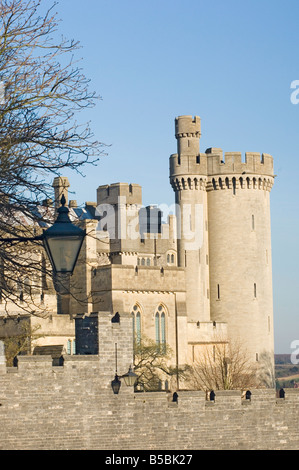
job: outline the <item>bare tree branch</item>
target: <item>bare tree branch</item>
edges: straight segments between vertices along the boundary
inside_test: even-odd
[[[185,377],[186,381],[190,388],[207,391],[214,390],[230,390],[234,389],[241,390],[259,386],[255,368],[250,360],[246,351],[243,346],[236,341],[229,341],[223,338],[216,338],[214,344],[203,346],[194,361],[194,365],[189,367]]]
[[[77,55],[80,44],[76,41],[58,37],[59,29],[57,17],[54,11],[55,3],[44,12],[44,0],[0,0],[0,192],[0,237],[25,237],[38,233],[40,227],[53,221],[50,214],[42,204],[43,200],[52,198],[52,176],[60,176],[64,170],[69,169],[80,173],[85,164],[95,165],[103,151],[104,145],[94,139],[89,123],[76,122],[81,111],[91,109],[96,103],[99,97],[89,89],[90,83],[79,66]],[[49,276],[49,270],[41,267],[41,246],[34,246],[36,254],[30,255],[32,247],[15,246],[0,242],[1,280],[1,295],[3,304],[11,302],[20,303],[19,294],[16,286],[27,278]],[[25,248],[27,255],[21,254]],[[24,306],[24,295],[21,304]]]

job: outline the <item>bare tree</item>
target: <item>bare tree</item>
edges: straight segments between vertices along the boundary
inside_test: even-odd
[[[239,343],[219,339],[213,345],[209,345],[201,349],[197,356],[193,366],[190,366],[185,376],[186,382],[189,388],[207,391],[212,390],[230,390],[234,389],[241,390],[245,390],[249,388],[253,388],[258,386],[257,371],[250,360],[244,348]]]
[[[17,331],[12,335],[5,335],[2,339],[5,347],[5,351],[6,361],[8,367],[12,367],[15,359],[17,355],[22,354],[27,354],[31,352],[32,343],[33,341],[43,337],[43,334],[38,333],[39,328],[40,330],[40,325],[31,326],[30,321],[23,321]]]
[[[169,365],[171,359],[173,355],[173,352],[168,344],[158,344],[153,340],[143,335],[141,338],[135,338],[134,345],[134,370],[138,377],[137,385],[140,384],[148,391],[153,390],[159,390],[161,382],[166,380],[170,381],[174,380],[176,383],[177,375],[181,373],[181,371]]]
[[[18,240],[12,244],[0,241],[0,285],[2,302],[13,302],[30,311],[33,297],[30,292],[32,284],[39,282],[39,288],[48,271],[43,259],[39,243],[25,246],[22,237],[32,237],[47,223],[53,223],[53,215],[42,202],[52,197],[52,182],[54,176],[60,176],[62,171],[68,169],[80,172],[84,164],[96,164],[102,151],[103,144],[95,141],[89,125],[77,123],[79,113],[94,106],[98,97],[89,90],[90,83],[80,68],[76,57],[79,47],[78,42],[58,36],[59,30],[57,16],[54,11],[55,3],[45,11],[45,2],[41,0],[0,0],[0,216],[0,238],[14,237]],[[27,295],[28,303],[24,302],[24,290]]]

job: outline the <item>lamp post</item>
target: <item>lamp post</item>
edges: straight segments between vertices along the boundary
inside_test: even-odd
[[[134,386],[136,381],[138,377],[132,370],[131,365],[129,368],[128,372],[122,376],[118,376],[117,371],[117,343],[115,343],[115,354],[116,366],[115,377],[113,381],[112,379],[111,386],[114,394],[118,394],[121,386],[121,382],[120,378],[123,378],[125,382],[126,386]]]
[[[66,200],[63,194],[61,201],[61,206],[58,210],[58,215],[56,220],[52,226],[43,231],[42,235],[31,237],[1,238],[0,241],[6,243],[38,241],[42,241],[53,269],[53,275],[54,285],[60,299],[61,313],[69,313],[69,283],[70,277],[73,273],[83,242],[86,235],[86,231],[74,225],[69,218],[69,209],[65,206]]]
[[[43,232],[42,239],[44,246],[53,269],[53,278],[55,289],[57,293],[57,312],[63,314],[69,314],[70,300],[70,277],[73,273],[84,239],[86,235],[86,231],[78,227],[72,223],[69,217],[69,209],[65,206],[66,202],[65,196],[62,194],[61,203],[61,207],[58,208],[58,215],[54,224]]]
[[[72,275],[86,234],[86,231],[74,225],[69,218],[69,209],[65,207],[66,201],[64,194],[61,199],[61,206],[58,210],[58,215],[56,221],[51,227],[44,231],[42,237],[43,243],[55,274],[65,274]]]

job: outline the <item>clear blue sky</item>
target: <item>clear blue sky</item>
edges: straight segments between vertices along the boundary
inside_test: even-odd
[[[169,155],[176,152],[176,142],[174,136],[174,118],[181,114],[200,115],[202,123],[201,152],[210,147],[220,147],[225,151],[253,151],[273,154],[277,176],[271,195],[275,340],[276,353],[291,353],[291,341],[299,339],[298,291],[298,238],[299,104],[291,104],[291,82],[299,79],[299,60],[298,56],[299,36],[299,0],[211,0],[207,1],[197,0],[182,1],[176,0],[61,0],[56,8],[61,19],[61,31],[66,37],[80,40],[83,71],[92,79],[91,85],[102,97],[96,108],[87,114],[97,139],[111,146],[107,148],[108,156],[102,158],[98,168],[86,168],[84,179],[73,174],[71,184],[79,204],[96,199],[96,189],[99,185],[121,181],[142,184],[144,204],[170,204],[174,202],[168,178]]]

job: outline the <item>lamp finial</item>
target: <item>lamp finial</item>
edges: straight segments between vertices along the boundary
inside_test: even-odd
[[[66,199],[64,193],[61,198],[61,202],[60,200],[62,206],[64,207],[66,203]]]

